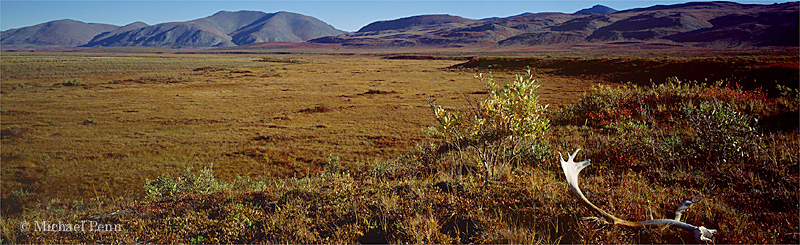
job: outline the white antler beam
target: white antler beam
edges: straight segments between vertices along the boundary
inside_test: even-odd
[[[638,222],[632,222],[617,217],[603,210],[590,202],[584,195],[580,189],[578,183],[578,176],[581,170],[591,164],[589,159],[579,162],[574,162],[574,158],[581,149],[577,149],[573,154],[569,154],[566,162],[560,152],[559,154],[560,162],[570,188],[574,194],[578,197],[582,204],[595,211],[615,225],[620,225],[629,227],[640,228],[646,226],[655,226],[674,225],[687,230],[693,231],[698,242],[710,242],[716,230],[712,229],[708,229],[702,226],[698,227],[680,221],[681,214],[690,207],[700,201],[694,201],[694,197],[681,203],[675,212],[675,219],[657,219]]]

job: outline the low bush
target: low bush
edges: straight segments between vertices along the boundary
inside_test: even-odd
[[[80,86],[84,85],[82,81],[79,79],[74,79],[70,80],[62,80],[60,84],[62,86]]]
[[[466,166],[476,162],[482,170],[485,180],[508,178],[512,167],[523,163],[530,158],[537,158],[546,146],[539,143],[549,128],[549,120],[545,115],[547,106],[539,104],[537,90],[539,86],[528,69],[526,74],[516,76],[514,81],[500,85],[495,82],[491,75],[484,78],[482,74],[475,77],[485,83],[489,93],[487,98],[481,101],[471,103],[469,108],[458,110],[449,110],[435,104],[434,100],[428,100],[439,125],[430,129],[429,134],[439,136],[443,139],[438,151],[445,148],[458,151],[456,160]]]
[[[196,174],[192,173],[191,167],[186,167],[184,173],[180,176],[174,177],[167,175],[160,176],[153,180],[146,179],[144,187],[147,198],[154,198],[169,197],[190,194],[206,194],[217,191],[225,187],[225,185],[217,181],[213,173],[213,163],[210,166],[200,171]]]
[[[686,143],[694,147],[696,154],[695,158],[703,158],[706,160],[716,162],[720,161],[725,162],[748,159],[754,156],[758,153],[757,138],[760,136],[755,127],[757,120],[754,116],[744,113],[736,109],[734,105],[720,101],[707,101],[693,107],[685,107],[683,113],[688,123],[689,129],[694,130],[692,138],[686,139]]]
[[[599,150],[592,156],[610,160],[614,164],[632,165],[654,163],[672,165],[680,162],[693,161],[713,162],[750,161],[761,154],[762,149],[755,143],[762,134],[758,131],[760,118],[768,117],[781,112],[778,105],[782,98],[768,99],[758,90],[744,91],[734,85],[729,86],[719,83],[713,85],[685,83],[674,78],[666,83],[645,88],[633,85],[611,86],[596,86],[581,96],[577,103],[563,107],[551,115],[556,124],[584,126],[588,129],[602,134],[589,140]]]

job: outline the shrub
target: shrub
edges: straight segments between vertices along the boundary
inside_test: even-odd
[[[508,172],[512,166],[521,163],[526,159],[535,158],[525,154],[541,154],[545,145],[539,143],[549,127],[549,120],[544,116],[547,106],[539,105],[537,90],[539,86],[528,69],[525,75],[516,75],[513,82],[500,85],[494,82],[491,76],[485,78],[489,93],[487,98],[476,103],[471,103],[469,109],[458,111],[445,109],[437,105],[433,101],[429,101],[435,117],[439,123],[439,127],[434,127],[429,130],[430,134],[444,137],[445,141],[443,148],[460,151],[459,156],[463,162],[476,162],[483,170],[485,179],[495,178],[498,173]],[[485,81],[482,74],[475,77],[480,80]]]
[[[323,175],[332,176],[339,176],[347,173],[347,169],[345,167],[341,162],[339,156],[335,156],[331,154],[327,154],[327,164],[325,167],[324,171],[322,173]]]
[[[27,130],[18,126],[13,126],[8,128],[0,130],[0,138],[4,139],[9,138],[21,138],[27,131]]]
[[[91,117],[93,118],[90,118],[84,119],[83,124],[85,125],[89,124],[93,124],[97,122],[97,118]]]
[[[321,104],[313,107],[309,107],[299,110],[299,112],[310,113],[316,113],[329,112],[334,110],[334,108],[332,108],[329,106],[325,104]]]
[[[61,81],[60,85],[65,86],[82,86],[83,84],[81,80],[79,79],[74,79],[70,80],[62,80],[62,83]]]
[[[610,124],[632,120],[642,121],[651,124],[672,124],[678,118],[674,116],[682,114],[685,106],[695,106],[706,101],[719,101],[731,104],[736,109],[752,115],[764,114],[766,109],[766,95],[759,90],[745,91],[735,84],[726,84],[719,82],[712,85],[681,81],[676,78],[669,78],[665,83],[644,87],[633,85],[612,86],[602,85],[593,87],[579,97],[579,101],[573,105],[568,105],[555,114],[554,121],[560,124],[573,124],[586,125],[594,127],[603,127]]]
[[[211,193],[224,187],[224,185],[216,180],[213,173],[213,164],[194,175],[191,171],[191,167],[186,167],[182,176],[175,177],[169,176],[160,176],[153,180],[147,179],[144,187],[147,198],[153,198],[168,197],[189,194],[204,194]]]
[[[698,160],[708,163],[727,162],[738,160],[751,159],[757,155],[759,134],[757,127],[757,116],[772,113],[764,94],[758,90],[744,91],[734,84],[728,85],[721,82],[710,85],[706,84],[688,83],[672,78],[665,83],[648,87],[640,87],[635,85],[609,86],[598,85],[582,95],[576,104],[563,107],[553,115],[554,121],[562,125],[575,124],[588,126],[582,130],[590,130],[588,143],[593,144],[596,150],[589,151],[593,158],[609,163],[614,167],[644,166],[651,164],[658,164],[662,166],[671,166],[677,163]]]
[[[695,149],[700,158],[705,158],[712,161],[717,161],[726,162],[751,157],[757,146],[755,143],[758,135],[755,127],[756,119],[752,116],[741,112],[732,105],[721,101],[708,101],[694,107],[688,107],[684,108],[684,112],[691,129],[695,130],[695,136],[693,140],[688,140]]]

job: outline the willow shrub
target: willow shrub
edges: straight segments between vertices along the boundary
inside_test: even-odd
[[[439,123],[438,127],[431,127],[429,133],[442,137],[444,145],[440,149],[445,148],[449,151],[457,151],[456,158],[463,163],[474,163],[483,171],[483,175],[487,180],[496,179],[501,179],[508,176],[515,165],[522,164],[531,159],[536,159],[549,152],[543,138],[548,129],[550,124],[545,115],[547,106],[539,103],[537,90],[540,86],[528,69],[525,75],[517,74],[511,83],[497,84],[491,76],[485,77],[481,74],[475,77],[481,81],[485,81],[488,94],[487,98],[470,104],[468,108],[460,110],[448,110],[429,101],[435,117]]]

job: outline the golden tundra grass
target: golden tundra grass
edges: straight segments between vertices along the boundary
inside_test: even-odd
[[[416,116],[428,110],[423,100],[428,94],[452,96],[456,86],[445,86],[444,74],[433,78],[430,73],[444,73],[435,69],[455,62],[383,61],[377,58],[305,57],[279,57],[284,59],[302,61],[297,63],[258,62],[262,57],[188,57],[178,56],[134,58],[58,56],[4,56],[2,66],[3,129],[21,130],[20,138],[3,142],[3,193],[32,186],[47,197],[76,198],[121,194],[125,192],[140,193],[144,178],[180,171],[186,166],[201,167],[214,162],[217,174],[224,179],[236,176],[286,175],[321,163],[326,154],[336,154],[349,161],[392,157],[419,134],[419,128],[430,123],[429,118]],[[81,79],[82,86],[60,86],[61,80]],[[394,94],[358,95],[376,89],[398,92]],[[324,113],[300,112],[318,106],[332,109]],[[480,85],[460,76],[476,90]]]
[[[434,60],[388,60],[373,56],[277,55],[148,55],[143,57],[101,56],[94,54],[66,54],[24,55],[3,54],[2,61],[2,128],[19,133],[18,137],[3,141],[2,155],[3,197],[15,190],[24,190],[42,197],[76,199],[101,196],[139,195],[144,179],[179,172],[188,165],[198,169],[212,163],[219,178],[228,179],[238,176],[292,175],[325,163],[327,154],[337,155],[345,162],[365,161],[399,156],[422,134],[421,129],[434,124],[426,98],[430,96],[437,99],[437,103],[456,106],[464,103],[464,94],[482,90],[484,85],[467,73],[439,70],[460,61]],[[565,87],[576,93],[591,82],[546,85],[543,95]],[[64,86],[62,81],[79,79],[79,86]],[[510,74],[496,74],[501,78]]]

